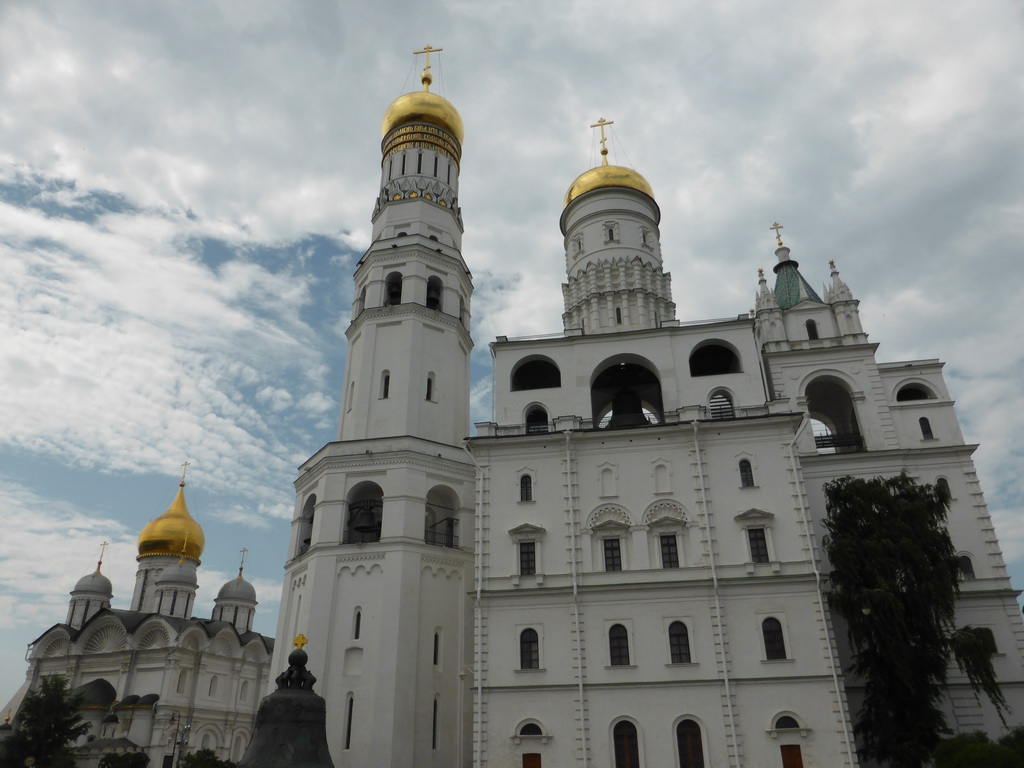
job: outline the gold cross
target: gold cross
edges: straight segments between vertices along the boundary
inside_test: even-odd
[[[240,551],[241,555],[241,559],[240,566],[244,566],[244,562],[246,553],[249,551],[247,548],[242,548]]]
[[[601,145],[602,165],[608,165],[607,157],[608,153],[606,145],[607,139],[605,133],[605,126],[613,125],[615,121],[607,121],[601,116],[597,122],[589,127],[594,128],[599,127],[601,132]]]
[[[294,639],[293,644],[297,649],[302,650],[305,645],[308,644],[308,639],[301,633]]]
[[[414,55],[425,54],[425,64],[423,72],[421,75],[421,82],[424,87],[424,91],[429,91],[429,87],[433,79],[430,73],[430,56],[431,52],[440,52],[444,50],[440,48],[435,48],[428,44],[422,50],[414,51]]]
[[[181,464],[183,469],[181,482],[184,484],[188,466],[189,467],[191,462],[186,461]]]
[[[833,260],[829,260],[828,264],[831,269],[835,269],[837,263]]]
[[[779,230],[780,230],[784,227],[777,222],[774,222],[772,226],[768,229],[775,231],[775,235],[777,239],[779,245],[781,248],[783,244]]]
[[[97,564],[97,571],[99,573],[105,553],[105,549],[109,546],[109,542],[105,541],[101,543],[101,551],[98,563]]]

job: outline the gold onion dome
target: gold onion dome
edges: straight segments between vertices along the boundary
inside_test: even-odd
[[[397,99],[388,107],[382,122],[382,138],[387,136],[393,129],[412,124],[426,124],[435,126],[449,133],[461,144],[463,140],[464,130],[462,119],[453,105],[441,96],[425,90],[404,94]]]
[[[162,555],[179,556],[198,561],[204,549],[205,539],[201,526],[190,516],[184,498],[185,482],[180,482],[177,496],[169,508],[160,516],[150,521],[143,529],[138,538],[138,551],[139,557]]]
[[[415,54],[426,54],[425,66],[420,78],[423,87],[421,91],[404,94],[394,101],[386,111],[382,123],[382,139],[395,129],[410,124],[426,124],[435,126],[451,134],[461,146],[463,140],[464,130],[462,119],[453,105],[442,97],[429,91],[433,78],[430,72],[430,53],[444,50],[428,46]]]
[[[609,188],[623,188],[632,189],[654,198],[652,187],[643,176],[634,170],[625,167],[613,165],[602,165],[589,170],[578,176],[568,189],[565,196],[564,206],[567,206],[576,199],[587,193],[598,189]]]

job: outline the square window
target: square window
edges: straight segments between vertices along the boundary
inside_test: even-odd
[[[662,568],[679,568],[679,561],[677,539],[674,534],[660,536],[660,541],[662,564]]]
[[[747,530],[752,562],[757,563],[766,563],[770,562],[769,554],[767,544],[765,528],[751,528]]]
[[[536,544],[532,541],[524,541],[519,543],[519,574],[523,576],[531,576],[536,574]]]

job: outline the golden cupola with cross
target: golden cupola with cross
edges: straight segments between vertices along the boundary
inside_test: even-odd
[[[601,164],[577,176],[566,192],[560,224],[564,236],[567,282],[562,286],[564,302],[563,324],[566,332],[595,333],[623,332],[661,327],[675,322],[675,307],[671,297],[671,278],[662,268],[659,225],[660,213],[651,185],[641,174],[630,168],[609,164],[606,128],[614,124],[602,117],[590,127],[600,130]]]
[[[163,514],[149,522],[143,529],[138,538],[138,558],[157,556],[179,556],[198,563],[205,547],[205,537],[201,526],[191,517],[186,504],[184,494],[185,482],[183,478],[179,485],[179,490],[173,502]]]

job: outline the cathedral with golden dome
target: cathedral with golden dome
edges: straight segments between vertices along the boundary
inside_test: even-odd
[[[861,323],[858,302],[827,253],[806,256],[828,281],[819,295],[779,237],[775,247],[774,286],[761,274],[753,308],[719,319],[678,319],[667,264],[679,262],[678,248],[663,254],[656,193],[639,171],[608,163],[604,117],[598,120],[602,159],[569,184],[559,219],[565,260],[563,328],[556,334],[491,341],[493,416],[469,429],[472,275],[463,254],[459,178],[464,132],[456,107],[430,91],[430,45],[419,91],[399,97],[386,111],[382,126],[380,190],[372,207],[372,241],[356,266],[338,436],[300,466],[277,635],[305,635],[332,723],[329,750],[337,767],[599,766],[603,768],[740,766],[860,766],[853,724],[864,695],[863,683],[849,674],[850,653],[825,599],[828,565],[821,546],[825,484],[839,476],[907,475],[944,488],[951,499],[949,531],[962,567],[957,623],[989,627],[1001,654],[993,661],[1008,702],[1024,708],[1024,626],[938,359],[881,362]],[[1000,715],[954,670],[943,701],[947,721],[956,731],[1001,731]],[[273,667],[283,669],[288,649],[277,649]]]
[[[254,587],[243,578],[243,568],[218,590],[211,619],[193,615],[198,586],[197,573],[206,542],[202,527],[191,515],[186,504],[184,475],[169,509],[145,525],[138,538],[137,574],[129,609],[113,608],[114,587],[102,571],[102,558],[93,572],[82,577],[73,587],[66,621],[50,628],[29,645],[27,681],[7,707],[14,712],[25,693],[45,675],[65,675],[72,689],[83,695],[79,710],[92,729],[76,746],[76,764],[82,768],[93,768],[105,754],[145,751],[152,766],[168,765],[176,750],[210,748],[222,759],[240,760],[252,733],[257,707],[269,683],[274,640],[251,630],[258,599]]]

